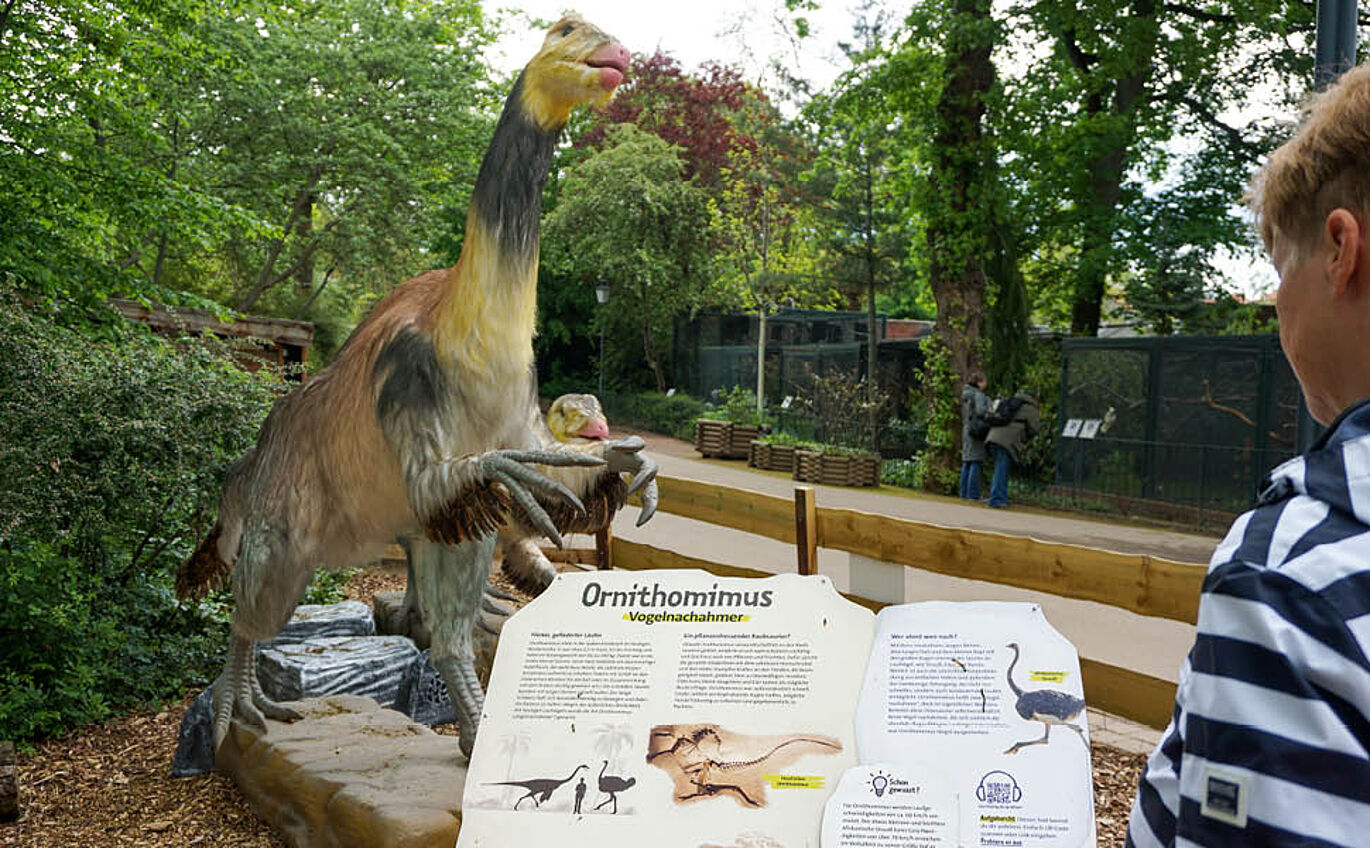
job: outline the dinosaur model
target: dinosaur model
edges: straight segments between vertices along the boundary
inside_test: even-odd
[[[560,479],[579,497],[585,508],[582,513],[563,507],[561,503],[545,503],[548,513],[560,533],[599,534],[610,526],[614,516],[626,502],[627,490],[622,478],[603,469],[588,468],[564,471]],[[499,533],[499,545],[503,552],[502,570],[516,585],[534,594],[540,594],[558,573],[537,543],[538,529],[514,515],[511,519]],[[554,443],[583,446],[607,439],[609,435],[607,421],[598,399],[592,394],[567,394],[554,399],[546,415],[546,429]],[[655,510],[654,492],[647,489],[638,522],[639,526]],[[638,437],[632,437],[623,443],[631,443]]]
[[[264,727],[264,716],[291,721],[297,713],[264,697],[255,673],[253,645],[283,627],[317,565],[343,566],[371,561],[390,542],[401,539],[409,553],[421,608],[432,632],[432,660],[448,687],[459,717],[462,750],[470,755],[485,700],[473,666],[472,628],[492,562],[496,529],[516,510],[560,545],[560,535],[536,497],[580,502],[556,477],[563,467],[596,467],[635,475],[629,491],[654,484],[639,443],[599,442],[581,447],[543,443],[532,365],[542,190],[557,140],[575,106],[605,102],[623,79],[629,62],[628,50],[585,20],[570,14],[551,27],[540,49],[514,82],[474,185],[461,256],[454,267],[425,273],[398,286],[359,325],[331,365],[277,403],[262,426],[256,446],[228,470],[216,524],[177,577],[182,596],[198,594],[231,573],[235,607],[226,669],[215,684],[215,745],[221,744],[233,716]]]

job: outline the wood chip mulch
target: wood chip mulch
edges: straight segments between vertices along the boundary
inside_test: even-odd
[[[104,848],[157,848],[194,845],[241,848],[288,848],[287,843],[256,817],[230,780],[216,774],[177,779],[169,775],[180,722],[194,695],[157,712],[143,712],[83,730],[65,738],[45,741],[18,757],[20,820],[0,825],[0,846],[19,848],[75,848],[89,845]],[[1095,804],[1099,846],[1122,848],[1133,794],[1146,756],[1093,745]],[[348,586],[349,597],[369,603],[374,592],[404,588],[404,574],[386,570],[361,571]],[[455,728],[439,727],[438,732],[455,733]],[[507,581],[495,580],[508,590]]]

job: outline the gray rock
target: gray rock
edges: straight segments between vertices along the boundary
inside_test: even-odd
[[[371,636],[376,634],[376,624],[371,611],[364,603],[357,601],[347,601],[336,604],[322,605],[302,605],[297,607],[285,628],[273,639],[271,643],[296,642],[316,638],[358,636]]]
[[[446,685],[430,660],[430,651],[425,649],[417,656],[406,670],[399,683],[395,708],[414,721],[426,725],[445,724],[457,722],[457,715]]]
[[[185,777],[207,773],[213,770],[214,765],[212,684],[194,700],[183,718],[178,735],[178,740],[171,771],[173,777]]]
[[[374,616],[376,629],[383,634],[407,636],[421,649],[428,648],[431,642],[431,633],[420,617],[404,607],[405,591],[390,591],[373,594],[372,602],[375,612]]]
[[[394,706],[401,677],[419,653],[411,640],[400,636],[369,636],[365,637],[330,637],[283,643],[277,641],[261,647],[257,661],[258,675],[267,696],[278,701],[291,701],[337,694],[348,694],[372,698],[385,707]]]

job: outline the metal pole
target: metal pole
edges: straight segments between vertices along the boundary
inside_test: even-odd
[[[1315,88],[1321,90],[1355,65],[1357,48],[1357,5],[1355,0],[1318,0],[1316,14]]]
[[[598,393],[601,398],[601,402],[603,402],[604,386],[604,349],[605,329],[601,314],[601,325],[599,355],[599,370]]]

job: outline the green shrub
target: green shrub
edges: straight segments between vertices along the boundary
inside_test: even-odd
[[[883,460],[881,471],[881,480],[883,484],[899,486],[910,488],[921,488],[920,481],[917,475],[917,466],[914,461],[901,459]]]
[[[706,409],[699,417],[730,421],[734,423],[754,426],[766,423],[765,417],[757,410],[757,398],[754,392],[740,386],[736,386],[722,392],[722,404],[714,409]]]
[[[0,296],[0,670],[0,738],[31,739],[109,715],[110,711],[175,696],[188,684],[208,682],[223,659],[225,611],[210,604],[200,610],[179,605],[172,592],[173,575],[210,524],[225,467],[249,448],[280,383],[248,374],[232,365],[215,343],[185,340],[173,345],[136,329],[118,330],[99,340],[28,314],[13,300]]]

